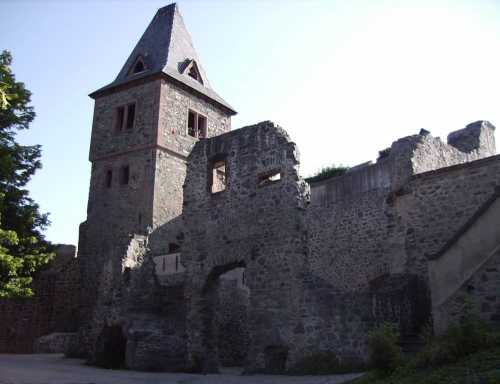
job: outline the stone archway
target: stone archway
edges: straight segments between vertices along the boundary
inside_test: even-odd
[[[195,370],[206,372],[218,372],[221,366],[243,366],[246,355],[248,344],[247,316],[249,295],[249,290],[244,284],[245,261],[239,261],[213,267],[207,276],[195,304],[199,320],[196,326],[196,332],[199,336],[200,347],[199,351],[192,354],[192,362]]]

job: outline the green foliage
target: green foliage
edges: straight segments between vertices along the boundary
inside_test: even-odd
[[[364,368],[359,364],[348,361],[340,361],[337,357],[335,353],[326,351],[324,352],[317,352],[303,358],[290,370],[285,374],[310,375],[323,375],[349,373],[359,371]]]
[[[466,305],[463,311],[463,316],[459,324],[450,327],[445,334],[428,340],[425,347],[416,357],[416,366],[420,368],[436,367],[444,364],[453,363],[466,356],[485,348],[490,348],[500,344],[500,334],[489,327],[474,314]]]
[[[42,149],[39,145],[27,146],[20,145],[16,140],[16,134],[18,130],[28,129],[35,116],[33,107],[29,105],[31,94],[21,82],[17,82],[10,68],[12,57],[9,52],[3,51],[0,55],[0,216],[0,297],[26,297],[32,294],[30,287],[32,276],[39,268],[47,263],[52,256],[50,244],[44,240],[42,232],[49,223],[47,215],[39,213],[39,207],[30,197],[25,187],[31,177],[41,166],[40,158]]]
[[[308,183],[311,183],[316,182],[334,177],[340,176],[345,174],[349,168],[349,167],[341,165],[334,165],[330,166],[324,167],[315,174],[312,176],[305,179]]]
[[[373,367],[385,374],[392,372],[400,365],[402,358],[401,349],[399,345],[399,332],[396,325],[389,323],[383,323],[378,327],[370,331],[368,337],[368,343],[370,355],[370,361]]]
[[[462,319],[457,325],[450,327],[444,335],[433,337],[430,326],[424,328],[422,338],[426,343],[424,349],[412,359],[399,365],[390,375],[380,370],[372,371],[352,384],[436,384],[455,383],[459,384],[500,383],[500,331],[488,326],[473,312],[471,303],[466,301],[462,313]]]
[[[423,368],[417,369],[413,360],[397,369],[389,376],[382,376],[378,371],[372,371],[361,378],[352,382],[351,384],[460,384],[496,384],[500,383],[500,346],[479,351],[465,357],[455,362],[431,368]]]

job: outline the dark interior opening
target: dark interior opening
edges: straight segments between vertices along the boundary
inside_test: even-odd
[[[145,69],[144,62],[143,64],[142,60],[138,60],[134,67],[133,72],[134,74],[137,73],[144,71]]]
[[[220,367],[242,367],[246,358],[249,342],[248,319],[249,296],[250,292],[244,281],[245,263],[242,261],[214,267],[207,279],[204,289],[202,316],[204,321],[204,328],[202,332],[202,338],[205,351],[205,356],[203,360],[203,371],[217,372]]]
[[[271,373],[281,373],[285,371],[286,366],[286,362],[288,355],[288,348],[281,346],[267,346],[264,351],[265,359],[265,366],[266,372]]]
[[[127,341],[124,335],[121,327],[117,325],[105,326],[98,338],[96,348],[96,359],[95,364],[101,367],[111,369],[116,369],[125,368],[126,345]]]

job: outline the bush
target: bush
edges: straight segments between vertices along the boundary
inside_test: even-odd
[[[495,332],[476,316],[465,311],[465,313],[459,324],[450,327],[444,335],[431,339],[427,342],[425,348],[416,356],[416,365],[421,368],[436,367],[444,364],[453,363],[464,357],[474,353],[482,349],[490,348],[500,344],[500,334]]]
[[[382,325],[369,332],[368,339],[368,343],[370,355],[370,361],[373,367],[386,374],[393,372],[401,363],[402,359],[401,349],[399,345],[399,332],[396,325],[389,323],[383,323]]]

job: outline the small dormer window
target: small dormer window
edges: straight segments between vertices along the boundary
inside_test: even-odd
[[[135,74],[140,73],[146,70],[146,67],[143,59],[141,58],[143,57],[138,57],[135,63],[132,68],[131,73],[131,74]]]
[[[201,76],[200,72],[196,63],[194,60],[191,60],[186,67],[184,71],[184,74],[186,74],[190,77],[202,84],[203,84],[203,80]]]

